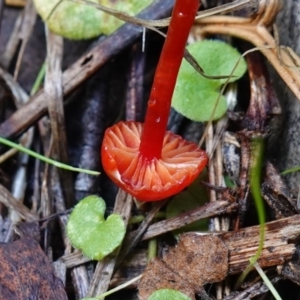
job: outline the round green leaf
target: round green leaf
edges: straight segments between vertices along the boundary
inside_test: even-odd
[[[65,37],[70,39],[74,39],[78,40],[83,39],[88,39],[99,36],[101,34],[110,34],[120,27],[124,22],[113,16],[107,14],[94,7],[90,6],[87,4],[76,3],[69,0],[34,0],[34,3],[38,12],[52,31]],[[150,5],[153,0],[131,0],[127,1],[117,0],[88,0],[91,2],[103,5],[116,10],[121,11],[130,15],[135,15],[149,5]]]
[[[194,88],[195,81],[191,80],[189,81],[183,82],[177,85],[175,89],[173,98],[172,102],[172,106],[176,111],[180,113],[187,118],[194,121],[203,122],[208,121],[214,112],[213,120],[217,120],[225,114],[227,110],[227,105],[226,100],[224,96],[220,95],[218,91],[214,89],[200,89],[199,90]],[[215,105],[219,97],[220,98],[217,106],[215,110]],[[182,91],[187,90],[183,95]],[[183,89],[181,85],[186,85]],[[190,91],[187,91],[188,87],[190,87]]]
[[[227,79],[208,79],[200,75],[187,61],[183,60],[179,72],[176,85],[173,96],[172,103],[172,107],[177,111],[186,117],[194,121],[208,121],[210,118],[217,102],[221,85],[225,83]],[[230,45],[220,41],[205,40],[192,44],[187,47],[189,51],[194,57],[203,69],[206,75],[213,76],[223,76],[230,75],[241,56],[237,50]],[[218,119],[226,113],[227,108],[226,99],[221,95],[212,120]],[[231,82],[240,78],[246,72],[246,61],[242,58],[229,81]]]
[[[137,14],[148,6],[154,1],[152,0],[125,0],[127,1],[121,0],[99,0],[99,4],[103,5],[128,14],[131,15],[135,15]],[[125,23],[113,16],[103,13],[103,16],[101,20],[102,24],[101,29],[102,27],[102,33],[108,35],[115,31],[117,29],[122,25]]]
[[[148,300],[187,300],[191,300],[191,298],[184,294],[179,291],[171,289],[160,289],[151,294]]]
[[[188,49],[193,56],[203,69],[206,75],[213,76],[229,76],[234,68],[236,64],[240,59],[241,55],[238,51],[229,44],[218,40],[202,40],[204,41],[197,42],[188,46]],[[243,57],[238,64],[233,74],[233,77],[230,78],[230,82],[233,82],[240,78],[246,72],[247,66]],[[212,81],[217,82],[219,86],[227,81],[227,77],[226,79],[217,79]],[[205,79],[210,81],[212,79]]]
[[[104,201],[102,198],[93,195],[85,198],[76,205],[69,218],[67,226],[67,234],[71,242],[74,247],[81,250],[88,257],[92,259],[100,260],[114,251],[121,243],[125,235],[126,229],[124,222],[121,216],[116,214],[111,214],[105,221],[104,216],[106,206]]]
[[[37,11],[52,31],[69,39],[87,39],[95,37],[102,33],[101,26],[101,18],[103,13],[95,8],[84,4],[75,3],[70,1],[52,0],[53,1],[43,0],[34,0]],[[89,0],[97,4],[98,0]]]

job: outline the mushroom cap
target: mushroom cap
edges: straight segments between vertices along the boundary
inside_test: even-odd
[[[198,148],[196,144],[186,141],[179,136],[167,131],[165,135],[162,150],[161,157],[149,160],[142,156],[139,149],[143,127],[142,123],[128,121],[130,122],[121,122],[107,129],[104,137],[101,152],[102,164],[105,171],[112,181],[127,192],[141,201],[155,201],[164,199],[181,191],[193,181],[206,165],[208,160],[207,154],[202,150]]]

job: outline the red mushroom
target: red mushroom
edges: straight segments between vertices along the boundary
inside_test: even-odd
[[[144,124],[131,121],[119,123],[106,130],[101,151],[103,168],[110,178],[120,187],[141,201],[157,201],[173,195],[181,191],[193,181],[206,165],[208,160],[207,154],[193,143],[185,141],[181,137],[170,132],[166,132],[166,129],[174,87],[184,51],[188,35],[199,6],[199,0],[177,0],[174,7],[167,35],[155,75]]]

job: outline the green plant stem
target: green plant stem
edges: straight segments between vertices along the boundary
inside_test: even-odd
[[[299,167],[294,167],[286,170],[280,173],[283,175],[285,175],[289,173],[300,171],[300,167],[298,166]]]
[[[95,299],[103,299],[108,296],[124,288],[137,281],[141,279],[142,275],[140,275],[134,278],[129,281],[128,281],[123,284],[100,295],[95,297]]]
[[[148,244],[148,261],[149,261],[153,258],[157,256],[157,239],[151,239]]]
[[[70,166],[46,157],[18,144],[15,143],[8,140],[4,138],[0,137],[0,143],[4,144],[5,145],[18,150],[29,155],[38,159],[44,162],[55,166],[59,168],[69,170],[69,171],[80,172],[92,175],[98,175],[101,173],[97,171],[83,169]]]
[[[129,224],[134,224],[141,223],[143,220],[144,222],[145,216],[141,215],[137,215],[132,217],[129,220]],[[157,212],[154,217],[153,219],[165,219],[166,217],[166,216],[165,212]]]
[[[258,215],[259,225],[260,223],[260,234],[259,245],[257,250],[255,256],[250,259],[250,263],[238,279],[236,286],[239,286],[244,280],[248,274],[253,268],[259,257],[262,251],[264,243],[265,229],[265,212],[264,203],[261,194],[261,174],[263,157],[264,147],[264,141],[262,137],[254,137],[251,143],[251,148],[252,160],[250,172],[250,188],[254,201]]]
[[[253,139],[251,146],[252,146],[252,163],[250,175],[250,187],[256,208],[257,210],[260,227],[260,240],[258,249],[254,257],[254,263],[256,262],[260,255],[262,251],[264,243],[265,227],[265,210],[264,203],[263,199],[261,195],[261,179],[262,167],[264,147],[264,141],[262,137],[258,137]]]
[[[30,94],[31,96],[35,94],[39,89],[42,83],[42,82],[44,79],[46,71],[46,63],[44,62],[41,68],[40,69],[40,70],[34,83],[30,92]]]
[[[282,300],[281,296],[280,296],[270,280],[269,279],[258,264],[259,263],[255,262],[254,263],[250,261],[256,269],[259,274],[264,282],[265,284],[268,288],[276,300]]]

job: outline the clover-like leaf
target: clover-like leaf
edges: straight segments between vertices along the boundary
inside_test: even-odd
[[[207,176],[207,172],[203,171],[196,179],[185,191],[181,192],[173,197],[169,203],[166,209],[166,217],[171,218],[176,216],[182,213],[196,208],[201,206],[205,203],[209,201],[208,193],[205,187],[201,183],[201,181],[205,180]],[[207,219],[194,222],[179,229],[172,232],[176,237],[180,234],[184,232],[193,231],[202,231],[207,230]]]
[[[115,17],[103,12],[95,7],[88,5],[88,3],[76,3],[69,0],[34,0],[35,5],[38,12],[52,31],[67,38],[76,40],[93,38],[98,36],[101,34],[110,34],[120,27],[124,22]],[[135,15],[153,2],[153,0],[130,0],[126,1],[118,0],[87,0],[131,15]]]
[[[93,195],[85,198],[76,205],[69,218],[67,226],[67,234],[73,246],[81,250],[88,257],[93,259],[100,260],[114,251],[121,243],[125,235],[126,229],[124,222],[121,216],[117,214],[111,214],[105,221],[104,216],[106,205],[103,199],[97,196]]]
[[[176,85],[173,96],[172,102],[172,106],[177,112],[194,121],[208,121],[211,116],[218,99],[221,85],[225,83],[228,79],[209,79],[200,75],[187,61],[183,60],[179,72]],[[241,56],[239,52],[229,44],[220,41],[212,40],[204,40],[190,45],[187,47],[189,51],[200,65],[204,71],[206,75],[213,76],[229,76],[234,68],[237,62],[239,62],[229,81],[230,83],[240,78],[245,72],[247,67],[244,58],[240,59]],[[225,97],[221,96],[213,117],[213,121],[219,118],[226,113],[227,106]]]
[[[152,293],[148,299],[149,300],[171,300],[169,299],[176,300],[191,300],[191,298],[179,291],[171,289],[160,289]]]

